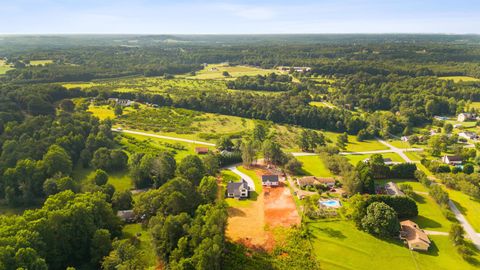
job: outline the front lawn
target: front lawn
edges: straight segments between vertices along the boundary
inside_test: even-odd
[[[364,270],[380,269],[399,270],[409,270],[422,269],[441,270],[460,269],[464,270],[477,269],[478,266],[471,265],[464,261],[456,251],[447,236],[429,236],[434,244],[427,253],[412,252],[399,240],[392,239],[388,241],[379,239],[367,233],[357,230],[352,222],[348,221],[321,221],[309,223],[309,227],[312,231],[313,237],[312,241],[314,253],[320,261],[322,269],[329,270],[343,270],[347,269]]]
[[[459,191],[446,188],[449,194],[450,198],[461,212],[466,218],[473,228],[478,232],[480,232],[480,201],[472,199],[467,195]]]

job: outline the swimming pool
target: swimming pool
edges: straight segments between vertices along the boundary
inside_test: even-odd
[[[341,207],[340,201],[336,200],[328,200],[324,201],[320,201],[320,204],[325,205],[323,206],[335,208]]]

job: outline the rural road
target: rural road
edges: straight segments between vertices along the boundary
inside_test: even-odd
[[[447,236],[449,235],[448,232],[432,231],[428,230],[424,230],[424,232],[428,235],[438,235]]]
[[[255,185],[253,179],[247,175],[238,170],[237,167],[238,164],[236,164],[226,168],[239,176],[247,182],[249,187],[250,187],[250,191],[255,191]]]
[[[186,139],[174,137],[159,135],[148,133],[135,131],[129,130],[119,130],[115,128],[112,128],[112,131],[117,132],[123,133],[140,135],[145,136],[163,139],[166,139],[171,140],[184,142],[197,144],[209,146],[215,146],[215,144],[211,143],[204,142]]]
[[[418,148],[402,149],[398,148],[383,140],[379,139],[377,139],[379,142],[390,148],[390,151],[395,153],[402,157],[406,162],[411,163],[415,163],[403,152],[410,151],[423,151],[423,149]]]
[[[468,236],[476,247],[480,250],[480,237],[477,233],[462,214],[461,213],[456,206],[450,199],[449,201],[449,205],[452,211],[455,215],[457,219],[463,227]]]

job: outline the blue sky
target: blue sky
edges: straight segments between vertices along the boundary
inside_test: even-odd
[[[354,0],[337,1],[333,0],[302,0],[296,1],[274,0],[255,1],[249,0],[225,1],[173,0],[167,1],[159,0],[0,0],[0,34],[79,33],[127,33],[150,34],[232,34],[263,33],[475,33],[480,34],[480,1],[468,0]]]

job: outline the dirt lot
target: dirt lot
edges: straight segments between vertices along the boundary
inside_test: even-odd
[[[228,210],[229,215],[227,231],[227,236],[234,241],[242,243],[247,246],[252,248],[268,250],[272,250],[274,245],[272,229],[279,226],[288,227],[300,224],[301,219],[297,211],[295,203],[288,187],[282,182],[279,187],[264,187],[262,193],[258,196],[256,201],[245,207],[230,207]],[[262,170],[257,170],[257,173],[265,172]]]
[[[268,188],[264,188],[264,209],[265,221],[267,225],[272,227],[279,226],[289,227],[295,225],[299,225],[301,220],[296,208],[295,202],[289,189],[285,185],[284,183],[280,183],[280,186],[276,187]]]

